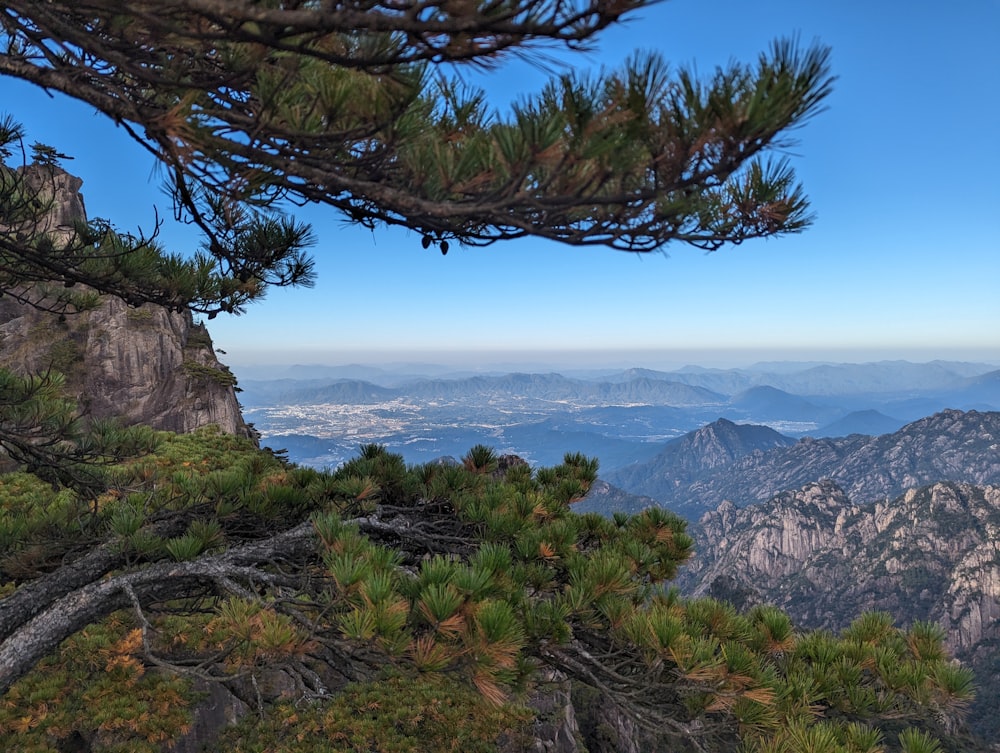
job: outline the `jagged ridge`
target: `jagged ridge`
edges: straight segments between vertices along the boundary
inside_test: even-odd
[[[606,480],[633,493],[647,495],[693,521],[728,498],[740,506],[762,501],[783,490],[793,489],[826,477],[839,483],[854,502],[861,503],[892,497],[911,487],[943,480],[964,481],[979,484],[1000,483],[1000,413],[948,410],[906,425],[898,431],[874,437],[858,435],[836,438],[791,440],[763,427],[736,426],[720,420],[671,442],[652,461],[605,474]]]

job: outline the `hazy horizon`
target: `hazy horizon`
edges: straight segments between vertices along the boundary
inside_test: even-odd
[[[382,369],[389,372],[418,369],[479,372],[578,370],[582,371],[621,370],[637,368],[665,371],[675,371],[687,367],[713,369],[750,368],[764,364],[865,364],[900,361],[922,364],[938,361],[1000,367],[1000,352],[992,349],[931,349],[920,351],[909,349],[827,349],[806,350],[772,349],[704,349],[692,350],[660,349],[630,350],[487,350],[337,351],[299,350],[283,352],[242,352],[241,357],[231,360],[226,352],[219,353],[220,360],[236,372],[273,371],[297,369],[360,367]]]

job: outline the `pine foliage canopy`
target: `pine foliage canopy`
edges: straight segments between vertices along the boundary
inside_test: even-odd
[[[513,54],[528,56],[548,44],[580,48],[599,31],[645,5],[642,1],[563,0],[355,2],[198,0],[47,2],[16,0],[0,9],[0,28],[5,44],[0,71],[85,101],[118,122],[168,167],[177,203],[209,231],[205,197],[269,203],[278,198],[324,203],[363,226],[399,225],[421,233],[428,243],[481,244],[532,235],[572,244],[599,244],[629,251],[651,251],[675,240],[704,248],[802,230],[810,221],[807,201],[788,163],[774,153],[788,143],[788,133],[819,110],[832,84],[827,48],[778,41],[753,64],[731,64],[703,81],[687,69],[672,72],[658,54],[636,54],[619,69],[592,75],[567,71],[502,114],[490,109],[483,91],[464,85],[456,71],[468,66],[496,66]]]

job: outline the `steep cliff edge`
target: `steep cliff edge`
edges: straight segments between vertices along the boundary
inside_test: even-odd
[[[115,297],[102,296],[95,307],[78,313],[55,314],[21,303],[11,297],[0,298],[0,365],[18,373],[42,373],[51,369],[65,374],[68,395],[77,400],[85,414],[96,418],[115,417],[127,424],[145,424],[157,429],[185,433],[209,424],[218,425],[224,432],[249,437],[254,433],[243,420],[235,391],[235,377],[217,358],[207,330],[194,322],[189,312],[177,313],[149,303],[134,309]],[[86,217],[80,179],[48,166],[45,178],[53,193],[49,229],[54,232]]]

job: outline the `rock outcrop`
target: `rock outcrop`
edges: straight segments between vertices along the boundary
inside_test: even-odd
[[[0,298],[0,366],[22,374],[58,371],[66,376],[67,395],[77,400],[85,415],[97,418],[114,417],[127,424],[141,424],[176,432],[187,432],[212,423],[228,433],[250,437],[255,435],[243,420],[235,391],[235,377],[217,358],[207,330],[194,322],[189,312],[177,313],[149,303],[134,309],[115,297],[102,296],[96,306],[78,313],[55,314],[7,297]],[[46,171],[44,176],[29,174],[26,183],[36,179],[51,193],[52,203],[44,229],[56,233],[86,218],[80,179],[49,166],[33,166],[27,170]]]
[[[85,415],[101,418],[114,417],[127,424],[145,424],[159,429],[183,433],[214,423],[227,433],[248,436],[253,434],[243,420],[234,389],[235,376],[217,360],[206,328],[193,323],[190,314],[172,312],[149,303],[135,310],[114,297],[103,297],[95,309],[62,317],[7,299],[0,300],[0,366],[25,374],[57,370],[66,376],[67,393],[76,399]]]
[[[45,213],[31,229],[35,232],[59,233],[68,231],[79,221],[86,221],[87,217],[83,195],[79,193],[84,181],[54,165],[34,163],[23,168],[19,171],[24,181],[25,186],[47,205]]]
[[[777,604],[803,628],[841,629],[864,610],[889,611],[902,626],[918,620],[938,622],[945,631],[948,648],[976,671],[980,692],[977,704],[982,710],[994,706],[1000,689],[1000,665],[996,648],[1000,641],[1000,486],[942,482],[910,490],[895,499],[859,505],[834,481],[825,480],[777,495],[767,502],[739,509],[729,501],[705,516],[692,531],[696,539],[697,558],[682,570],[678,582],[685,594],[720,596],[743,608],[756,601]],[[972,713],[973,724],[990,740],[1000,734],[1000,723],[991,715]]]

